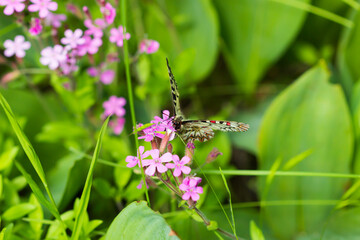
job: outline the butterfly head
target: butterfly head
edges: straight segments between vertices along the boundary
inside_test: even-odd
[[[173,124],[176,131],[179,131],[181,129],[183,117],[181,116],[175,116],[173,120]]]

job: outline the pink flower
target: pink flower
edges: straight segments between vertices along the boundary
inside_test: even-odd
[[[85,35],[93,35],[94,38],[100,38],[103,36],[103,32],[102,29],[106,27],[105,23],[103,19],[95,19],[95,26],[92,22],[92,20],[88,19],[87,18],[84,22],[84,25],[88,28],[85,32]]]
[[[190,162],[190,158],[186,156],[184,156],[181,160],[180,162],[179,157],[178,155],[174,155],[173,154],[172,159],[174,163],[167,163],[165,166],[168,168],[172,169],[176,168],[175,169],[173,173],[174,176],[177,177],[181,175],[181,173],[188,174],[190,173],[191,169],[190,167],[184,165]]]
[[[41,33],[43,28],[43,26],[41,24],[41,20],[38,18],[33,18],[30,25],[29,32],[32,35],[37,35]]]
[[[103,114],[103,117],[106,117],[115,114],[116,116],[120,117],[124,116],[126,112],[124,108],[123,107],[126,103],[126,102],[125,98],[121,97],[111,96],[107,102],[106,100],[103,104],[103,106],[105,110]]]
[[[67,59],[64,61],[60,63],[60,67],[63,73],[63,74],[68,75],[73,72],[77,71],[80,68],[76,65],[76,61],[75,57],[68,57],[67,55]]]
[[[115,8],[113,8],[111,4],[107,2],[105,6],[106,7],[101,7],[100,9],[104,16],[105,20],[108,24],[112,24],[115,18],[116,14]]]
[[[189,200],[190,198],[194,201],[198,201],[200,197],[199,194],[203,193],[203,189],[204,188],[196,186],[201,182],[201,178],[195,177],[186,177],[183,182],[179,187],[179,189],[185,192],[182,197],[183,200]]]
[[[112,127],[114,134],[119,135],[121,134],[124,128],[125,122],[125,118],[121,117],[119,118],[117,118],[111,121],[110,122],[110,126]]]
[[[87,54],[87,53],[92,55],[98,52],[99,48],[102,44],[103,43],[101,39],[99,38],[95,38],[93,39],[89,36],[86,35],[82,38],[86,40],[85,41],[84,44],[78,46],[78,48],[76,54],[79,56],[83,56]]]
[[[112,83],[115,76],[115,72],[112,70],[105,70],[105,71],[101,73],[100,78],[100,80],[102,83],[107,85]]]
[[[56,14],[49,12],[47,16],[45,18],[45,24],[48,26],[54,26],[52,27],[57,28],[61,27],[61,22],[66,20],[66,15],[62,14]]]
[[[143,139],[148,142],[150,142],[155,137],[163,138],[165,135],[161,132],[165,132],[166,130],[175,131],[175,130],[172,125],[172,119],[173,118],[169,117],[170,113],[168,110],[164,110],[163,113],[163,118],[156,116],[153,118],[155,119],[150,122],[155,124],[149,127],[144,129],[141,133],[145,134],[137,138],[139,139]],[[172,134],[169,140],[170,141],[174,139],[175,134]]]
[[[94,67],[91,67],[87,69],[87,73],[92,77],[95,77],[99,74],[99,70],[98,69]]]
[[[140,163],[139,161],[141,158],[141,161],[146,158],[150,155],[151,151],[146,151],[144,154],[144,146],[140,146],[138,151],[137,153],[137,157],[133,156],[127,156],[125,160],[125,161],[129,163],[126,166],[130,168],[131,168],[137,165],[140,167]]]
[[[2,0],[1,2],[0,0],[0,5],[2,6],[6,6],[4,10],[4,14],[7,15],[11,15],[15,12],[14,11],[18,12],[22,12],[25,8],[25,4],[23,2],[26,0]]]
[[[50,0],[29,0],[34,4],[32,4],[28,6],[28,10],[31,12],[35,12],[39,11],[39,17],[41,18],[45,18],[50,12],[51,11],[56,11],[58,7],[57,3]]]
[[[160,153],[158,149],[152,149],[154,150],[150,150],[150,154],[153,159],[149,160],[143,160],[143,166],[148,166],[146,170],[145,169],[145,174],[149,176],[153,176],[155,173],[155,171],[162,173],[166,172],[168,170],[166,166],[163,165],[163,163],[170,162],[172,159],[172,154],[168,152],[159,157]]]
[[[71,49],[76,48],[76,47],[85,43],[85,39],[83,38],[82,37],[83,33],[81,29],[77,29],[73,32],[72,30],[68,29],[64,32],[65,37],[61,39],[61,43],[70,47]]]
[[[44,65],[48,65],[50,69],[54,70],[55,69],[63,62],[67,60],[67,53],[63,46],[59,45],[55,45],[52,49],[52,47],[48,47],[44,48],[41,52],[42,57],[40,58],[40,62]]]
[[[151,54],[157,52],[157,49],[158,51],[160,45],[159,44],[157,41],[153,40],[149,40],[145,39],[146,40],[141,41],[139,45],[139,49],[140,53],[146,52],[147,54]]]
[[[111,33],[110,39],[109,37],[110,42],[113,42],[117,44],[117,46],[122,47],[123,45],[123,40],[126,39],[126,40],[130,39],[130,34],[125,32],[127,31],[122,27],[124,26],[120,26],[117,28],[112,28],[110,31],[110,35]]]
[[[6,40],[4,43],[4,47],[6,48],[4,52],[4,54],[6,57],[10,57],[14,55],[19,58],[23,58],[25,55],[25,50],[28,50],[31,46],[30,42],[26,41],[25,40],[24,36],[20,35],[19,35],[15,37],[14,41],[10,40]]]

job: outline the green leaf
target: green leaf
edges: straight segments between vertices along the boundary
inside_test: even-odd
[[[47,208],[53,215],[55,217],[60,220],[60,216],[58,211],[55,205],[54,205],[48,200],[47,199],[36,182],[32,179],[31,175],[27,173],[25,169],[17,162],[15,162],[15,164],[17,168],[26,179],[27,183],[28,183],[33,193],[41,204]]]
[[[73,230],[73,232],[71,238],[76,240],[79,238],[83,223],[84,217],[85,216],[90,197],[91,188],[94,168],[97,161],[99,157],[102,141],[104,135],[106,131],[109,120],[109,116],[105,121],[101,128],[93,156],[88,173],[83,191],[81,197],[79,205],[77,209],[78,209],[75,215],[75,224]]]
[[[10,224],[8,224],[5,228],[4,227],[0,233],[0,240],[8,240],[12,239],[12,232],[14,224],[12,223]]]
[[[30,221],[30,225],[32,229],[35,233],[38,238],[39,239],[40,239],[42,231],[41,232],[42,224],[41,220],[45,219],[44,218],[44,214],[41,206],[34,194],[31,194],[30,196],[29,203],[34,204],[32,205],[36,206],[36,209],[30,213],[29,213],[28,217],[31,219],[36,219],[34,221]],[[40,220],[38,221],[37,222],[36,220]]]
[[[0,174],[0,201],[2,199],[3,189],[3,176],[4,175]]]
[[[324,234],[322,235],[322,239],[328,239],[332,240],[339,239],[357,239],[360,235],[360,230],[359,226],[360,222],[360,209],[359,207],[353,208],[336,212],[336,213],[331,216],[326,225],[326,229],[324,230]]]
[[[265,240],[264,236],[261,230],[262,229],[259,229],[254,221],[252,220],[250,223],[250,231],[251,239],[254,240]]]
[[[0,156],[0,171],[6,169],[12,163],[16,156],[18,152],[19,148],[20,147],[15,146],[11,148],[6,150],[7,151],[2,152]]]
[[[345,28],[342,34],[339,45],[339,49],[338,66],[340,70],[340,76],[341,74],[340,80],[347,94],[351,93],[353,83],[358,81],[360,78],[360,70],[358,67],[360,63],[360,58],[357,53],[360,51],[360,47],[358,43],[360,40],[360,12],[356,9],[352,9],[349,19],[353,21],[355,25],[351,28]]]
[[[5,221],[13,221],[23,217],[33,211],[37,208],[36,205],[29,203],[22,203],[11,207],[4,212],[2,216]]]
[[[53,206],[54,207],[51,208],[56,209],[55,203],[52,196],[45,177],[45,174],[39,159],[33,147],[28,139],[22,130],[13,113],[9,105],[1,93],[0,94],[0,104],[3,108],[17,137],[22,147],[39,177],[42,183],[43,184]],[[56,214],[55,217],[59,217],[59,214]]]
[[[207,227],[208,230],[210,231],[214,231],[218,229],[218,223],[215,221],[210,221],[210,223]]]
[[[133,202],[120,212],[118,216],[114,220],[111,224],[106,234],[105,240],[119,239],[134,240],[143,239],[141,240],[154,239],[179,239],[174,232],[173,232],[164,219],[159,213],[156,213],[147,206],[146,202],[141,201],[139,202]]]
[[[284,160],[290,159],[310,149],[314,152],[295,166],[291,169],[296,171],[348,173],[353,152],[354,139],[351,119],[348,107],[342,90],[339,85],[329,83],[330,75],[323,62],[307,72],[278,96],[271,105],[265,114],[259,137],[259,157],[261,170],[268,170],[280,155]],[[307,177],[275,177],[265,200],[314,199],[321,200],[338,199],[342,192],[347,179]],[[291,239],[297,231],[311,232],[319,231],[319,227],[332,207],[326,206],[265,206],[264,214],[275,234],[284,239]],[[261,177],[260,191],[263,191],[265,178]]]
[[[160,7],[153,5],[149,6],[145,19],[147,32],[151,38],[158,40],[162,49],[168,53],[170,59],[175,59],[178,54],[185,50],[194,51],[193,63],[189,70],[191,78],[187,81],[202,79],[210,72],[214,65],[218,54],[218,37],[219,31],[217,15],[210,1],[204,0],[196,1],[188,0],[184,0],[180,2],[176,1],[166,1],[166,9],[170,16],[169,20]],[[180,64],[187,64],[188,62]],[[183,80],[186,81],[185,77]]]
[[[77,125],[72,122],[65,121],[61,121],[57,122],[54,121],[47,123],[43,128],[41,133],[40,133],[36,136],[37,140],[41,141],[50,142],[57,142],[63,140],[67,140],[71,139],[82,138],[87,136],[87,130],[82,127]]]
[[[236,79],[241,90],[247,93],[253,93],[259,81],[267,70],[283,53],[301,28],[306,12],[280,3],[266,0],[242,0],[244,1],[232,0],[227,1],[219,0],[214,1],[219,14],[220,23],[222,31],[223,45],[223,50],[228,65]],[[303,0],[300,2],[310,2],[307,0]]]

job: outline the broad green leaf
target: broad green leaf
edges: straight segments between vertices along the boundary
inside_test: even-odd
[[[355,208],[351,208],[344,210],[338,211],[330,217],[326,225],[322,239],[336,240],[338,239],[355,240],[359,238],[360,234],[360,230],[359,226],[360,222],[360,208],[359,207]]]
[[[143,239],[141,240],[154,239],[179,239],[176,235],[171,229],[162,216],[158,213],[156,213],[147,206],[146,202],[141,201],[139,202],[133,202],[120,212],[118,216],[114,219],[109,228],[106,234],[105,240],[119,239],[134,240]]]
[[[360,57],[357,53],[360,51],[360,47],[358,43],[360,40],[360,14],[358,10],[352,9],[350,13],[350,18],[354,23],[354,28],[345,28],[341,36],[339,45],[339,49],[338,66],[340,70],[340,81],[344,87],[346,93],[349,94],[351,93],[353,83],[358,81],[360,78],[360,69],[357,67],[360,63]]]
[[[186,64],[193,61],[190,70],[190,80],[198,80],[205,77],[210,71],[215,63],[218,53],[218,35],[219,31],[217,15],[210,1],[204,0],[195,1],[189,0],[184,0],[180,2],[176,1],[166,1],[164,6],[149,5],[146,12],[145,20],[147,32],[151,38],[158,40],[162,49],[163,49],[169,54],[170,60],[175,59],[178,54],[185,50],[190,50],[195,52],[194,57],[181,64]],[[170,16],[168,17],[160,8],[165,7]]]
[[[254,240],[265,240],[265,239],[261,230],[262,229],[259,229],[255,222],[252,220],[250,223],[250,231],[251,239]]]
[[[344,95],[339,85],[329,83],[330,75],[324,64],[320,64],[307,72],[278,96],[271,105],[265,114],[259,137],[259,151],[260,169],[268,170],[280,155],[286,161],[310,149],[314,152],[291,169],[295,171],[302,171],[348,173],[353,150],[354,136],[353,136],[351,119]],[[310,200],[314,199],[321,200],[338,199],[341,195],[347,179],[307,177],[275,177],[270,187],[266,200],[287,200],[298,199]],[[275,233],[279,238],[288,239],[294,237],[298,231],[308,232],[319,231],[319,225],[323,223],[324,219],[331,209],[327,206],[279,206],[273,207],[267,206],[263,209],[266,218]],[[260,191],[263,191],[265,178],[261,177]]]
[[[71,238],[75,240],[79,239],[80,234],[83,224],[84,218],[86,214],[87,208],[89,202],[92,183],[94,168],[97,161],[99,157],[103,137],[106,131],[109,120],[109,116],[103,124],[101,129],[99,135],[92,159],[86,180],[85,184],[77,210],[75,216],[75,224],[73,230],[73,232]]]
[[[63,140],[77,139],[87,137],[87,130],[85,129],[81,126],[75,124],[75,123],[68,121],[53,121],[48,123],[43,127],[43,128],[41,133],[40,133],[36,136],[37,140],[41,141],[50,142],[57,142]]]
[[[2,218],[6,221],[12,221],[16,220],[25,216],[36,209],[37,207],[36,205],[29,203],[22,203],[11,207],[4,212],[2,216]]]
[[[223,39],[223,50],[228,65],[238,83],[239,89],[247,93],[253,93],[259,81],[270,66],[281,56],[298,32],[306,15],[305,11],[276,2],[267,0],[228,0],[230,1],[215,0],[214,2],[219,14],[220,24],[222,30],[221,35]],[[302,2],[310,2],[307,0],[299,0]]]

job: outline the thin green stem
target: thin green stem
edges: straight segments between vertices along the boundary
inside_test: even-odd
[[[136,120],[134,106],[134,102],[133,98],[132,87],[130,71],[129,61],[128,44],[126,40],[125,39],[123,48],[124,56],[124,60],[126,77],[128,94],[130,108],[132,123],[135,129],[136,129]],[[124,26],[125,30],[127,25],[126,22],[126,6],[127,0],[122,0],[120,6],[121,18],[123,26]],[[150,201],[148,191],[146,187],[146,182],[144,169],[142,166],[142,162],[140,159],[140,169],[141,167],[143,181],[144,183],[142,187],[145,189],[145,193],[148,204],[150,207]],[[139,147],[138,136],[137,131],[134,131],[135,142],[136,148],[136,152],[138,152]]]
[[[337,15],[333,13],[318,7],[312,5],[307,3],[296,0],[270,0],[272,1],[281,3],[285,5],[291,6],[314,14],[315,15],[319,16],[339,24],[349,28],[353,28],[354,24],[353,22],[347,19]]]
[[[266,175],[274,174],[274,176],[288,176],[295,177],[293,176],[312,177],[324,177],[343,178],[353,178],[355,179],[360,178],[360,174],[351,174],[335,173],[313,172],[291,171],[277,171],[274,173],[270,172],[272,171],[264,170],[222,170],[223,175],[244,176],[268,176]],[[204,173],[212,175],[221,175],[220,171],[216,170],[202,170],[202,173]]]

